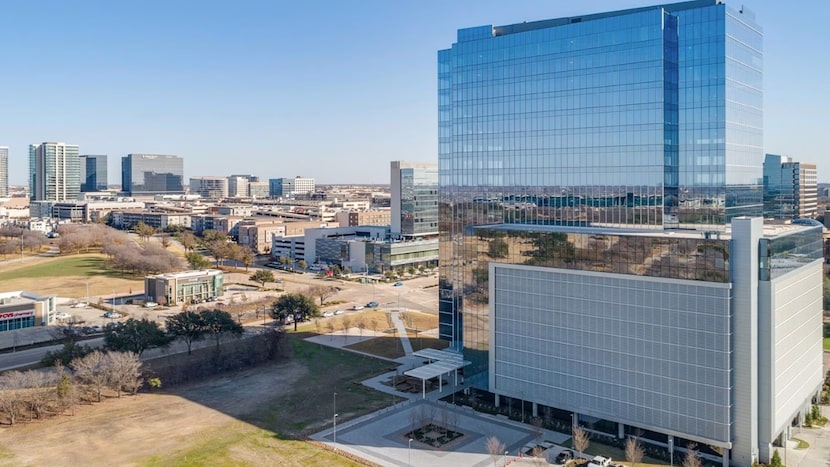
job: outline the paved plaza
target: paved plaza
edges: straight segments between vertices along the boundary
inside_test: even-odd
[[[338,423],[336,435],[336,447],[334,443],[334,430],[330,428],[311,437],[326,442],[336,448],[385,466],[484,466],[493,465],[493,459],[488,453],[486,442],[488,437],[495,436],[506,445],[507,456],[497,460],[499,465],[516,460],[521,449],[529,443],[547,441],[551,443],[561,443],[569,439],[568,435],[545,430],[537,439],[532,426],[510,421],[503,417],[487,415],[446,403],[427,400],[410,400],[345,423]],[[442,425],[445,418],[450,420],[450,429],[460,432],[464,435],[439,449],[416,441],[412,441],[410,450],[408,433],[413,430],[413,425],[420,425],[419,418],[424,413],[433,415],[433,424]],[[554,452],[558,454],[558,448],[554,446]]]

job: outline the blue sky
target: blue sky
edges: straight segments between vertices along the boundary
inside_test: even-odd
[[[120,157],[130,152],[176,154],[185,157],[185,176],[251,173],[264,178],[301,175],[316,178],[319,183],[389,183],[389,160],[437,161],[436,112],[436,50],[451,46],[458,28],[487,24],[496,25],[635,7],[656,3],[645,0],[537,0],[301,1],[41,1],[10,0],[3,3],[0,36],[2,47],[0,145],[10,146],[10,183],[22,183],[26,180],[28,144],[57,140],[80,145],[81,154],[109,154],[109,183],[120,183]],[[830,13],[830,1],[813,0],[794,6],[785,1],[746,0],[741,3],[754,10],[765,34],[765,150],[819,163],[819,181],[830,181],[830,154],[819,136],[828,130],[830,66],[826,20]]]

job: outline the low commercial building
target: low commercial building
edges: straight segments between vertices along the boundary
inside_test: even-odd
[[[153,227],[159,230],[167,230],[170,226],[178,225],[187,228],[191,227],[191,216],[187,214],[140,211],[139,211],[113,211],[111,214],[111,223],[113,227],[120,229],[130,229],[140,222]]]
[[[27,291],[0,292],[0,332],[46,325],[54,320],[56,305],[54,296],[43,296]]]
[[[380,226],[389,226],[391,222],[391,212],[388,208],[384,210],[366,210],[354,211],[344,210],[337,213],[335,219],[342,227],[351,226],[371,225]]]
[[[221,297],[224,293],[224,278],[221,270],[206,269],[162,274],[145,277],[145,300],[149,302],[155,302],[160,304],[173,306],[183,303],[197,303],[213,297]]]

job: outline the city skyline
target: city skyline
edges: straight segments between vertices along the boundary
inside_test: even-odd
[[[437,160],[435,51],[453,40],[457,29],[485,24],[505,25],[534,19],[559,17],[646,6],[648,0],[597,0],[573,5],[529,0],[521,3],[475,2],[396,4],[373,1],[350,4],[315,3],[290,5],[250,2],[244,10],[208,1],[196,11],[188,4],[145,3],[141,6],[88,2],[67,6],[54,1],[36,5],[16,4],[7,7],[7,17],[15,19],[0,34],[7,47],[7,61],[17,70],[4,74],[1,83],[16,92],[9,96],[0,133],[0,145],[9,147],[9,183],[26,184],[28,144],[39,141],[73,141],[84,154],[109,154],[109,173],[118,174],[120,157],[130,153],[179,154],[187,161],[184,176],[223,175],[243,170],[267,179],[284,174],[304,174],[324,183],[384,183],[390,160]],[[812,58],[814,37],[827,4],[812,5],[809,15],[780,2],[761,0],[745,2],[765,26],[764,153],[790,154],[796,160],[816,163],[820,182],[830,181],[830,162],[814,138],[826,121],[822,111],[827,103],[821,80],[830,65]],[[55,65],[48,76],[32,72],[45,56]],[[264,143],[269,152],[243,150],[245,141]],[[74,23],[76,32],[67,37],[56,24]],[[44,26],[36,30],[26,26],[35,22]]]

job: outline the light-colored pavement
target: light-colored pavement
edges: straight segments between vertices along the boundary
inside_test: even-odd
[[[406,356],[409,356],[413,354],[413,348],[409,339],[405,325],[400,318],[400,311],[390,313],[392,321],[396,328],[398,332],[403,349]]]
[[[797,441],[790,440],[787,449],[779,448],[779,454],[787,467],[830,467],[830,422],[823,427],[794,429],[793,437],[809,443],[809,447],[805,449],[796,449],[798,444]],[[823,416],[830,418],[830,406],[821,406]]]
[[[547,441],[558,445],[569,439],[568,435],[545,430],[537,437],[531,426],[510,421],[503,417],[482,414],[450,404],[430,401],[408,401],[356,419],[338,423],[336,448],[384,466],[483,466],[493,465],[494,459],[487,452],[486,441],[488,437],[495,436],[505,444],[508,455],[496,456],[498,465],[515,461],[521,449],[529,443]],[[410,431],[431,422],[440,425],[449,425],[451,429],[463,433],[461,437],[439,449],[414,440],[410,443]],[[326,442],[334,447],[334,429],[330,428],[312,436],[316,440]]]

